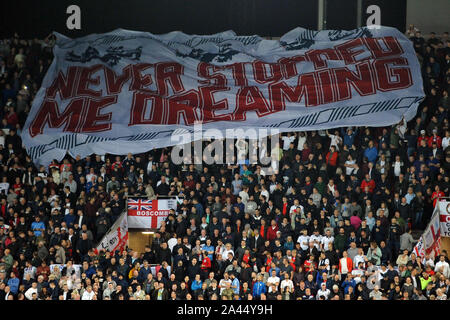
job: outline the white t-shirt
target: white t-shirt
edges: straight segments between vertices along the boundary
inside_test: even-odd
[[[333,236],[327,237],[328,236],[323,236],[321,240],[321,242],[323,245],[324,250],[328,250],[328,247],[329,243],[333,243],[334,242],[334,238]]]
[[[223,260],[227,260],[228,258],[228,253],[230,253],[230,251],[233,255],[234,258],[234,251],[232,249],[228,250],[225,249],[222,254],[222,258]]]
[[[355,168],[350,167],[346,167],[346,175],[351,175],[354,169]],[[345,163],[345,164],[350,165],[352,165],[356,163],[356,161],[354,160],[347,160]]]
[[[94,295],[95,295],[94,291],[89,292],[86,290],[85,290],[81,299],[82,300],[92,300]]]
[[[320,245],[322,238],[322,236],[320,235],[317,236],[313,234],[313,236],[312,234],[309,240],[312,241],[314,241],[315,244],[314,244],[317,249],[320,250]]]
[[[295,206],[297,205],[292,205],[290,209],[290,213],[292,213],[296,211],[298,209],[300,209],[299,214],[300,212],[300,214],[304,212],[304,207],[301,205]]]
[[[294,287],[293,282],[292,280],[288,279],[289,280],[284,279],[281,283],[281,291],[283,292],[286,287],[290,288],[288,289],[290,290]]]
[[[395,176],[399,176],[401,172],[401,162],[394,162],[394,172]]]
[[[280,283],[280,278],[276,276],[274,277],[270,276],[272,277],[269,277],[267,281],[268,291],[269,293],[273,291],[272,290],[271,285],[275,283],[277,288]]]
[[[450,137],[444,137],[442,140],[442,147],[444,151],[449,145],[450,143]]]
[[[225,291],[226,287],[226,283],[230,283],[231,285],[232,281],[231,279],[225,280],[226,279],[221,279],[219,283],[220,289],[220,296],[222,293],[224,289]]]
[[[3,182],[1,183],[0,184],[0,193],[3,193],[7,195],[8,194],[9,186],[10,186],[8,182]]]
[[[304,143],[305,143],[307,139],[306,140],[306,136],[301,137],[300,135],[298,138],[298,145],[297,150],[302,151],[303,151],[304,147]]]
[[[331,140],[330,144],[330,148],[331,150],[331,146],[335,146],[337,151],[339,151],[339,144],[342,143],[342,138],[340,136],[329,134],[329,136]]]
[[[361,262],[365,263],[364,257],[366,256],[363,255],[356,255],[353,260],[354,266],[356,268],[358,267],[358,263]]]
[[[289,136],[284,136],[282,137],[283,143],[283,150],[288,150],[291,142],[293,142],[295,140],[295,136],[291,135],[293,136],[287,137]]]
[[[309,240],[309,236],[300,235],[298,238],[297,242],[300,243],[300,246],[302,250],[307,250],[308,248]]]

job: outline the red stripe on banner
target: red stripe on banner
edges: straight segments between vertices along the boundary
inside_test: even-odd
[[[152,209],[154,210],[158,210],[158,200],[152,200]]]
[[[442,215],[441,213],[440,218],[440,222],[450,222],[450,215]]]
[[[152,229],[156,229],[158,224],[158,218],[157,216],[153,216],[152,218],[151,216],[151,227]]]

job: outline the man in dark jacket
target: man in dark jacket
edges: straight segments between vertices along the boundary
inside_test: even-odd
[[[157,260],[159,265],[160,264],[164,261],[165,261],[170,264],[171,264],[172,260],[172,255],[170,250],[166,242],[162,242],[160,246],[160,249],[157,255]]]
[[[88,235],[86,232],[82,232],[81,237],[77,244],[77,253],[79,254],[81,262],[82,261],[83,261],[85,257],[88,253],[93,247],[92,241],[88,239]]]

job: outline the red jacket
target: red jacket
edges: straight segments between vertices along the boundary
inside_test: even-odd
[[[421,141],[424,140],[425,140],[427,143],[429,138],[426,136],[424,136],[420,135],[417,140],[417,146],[419,147],[421,145]]]
[[[330,157],[331,152],[328,152],[326,156],[326,163],[331,166],[337,166],[338,154],[338,152],[334,152],[332,156]]]
[[[205,259],[204,257],[202,261],[201,268],[203,270],[209,270],[211,267],[211,261],[209,257],[205,257]]]
[[[266,239],[270,241],[275,239],[276,237],[277,232],[279,228],[278,229],[278,225],[277,227],[276,225],[274,229],[272,226],[269,226],[267,230],[267,235]]]
[[[433,207],[435,207],[438,200],[439,199],[443,197],[445,197],[445,193],[441,191],[437,192],[435,190],[432,194],[433,203]]]
[[[309,271],[311,268],[311,266],[315,266],[315,263],[312,261],[308,259],[306,260],[305,261],[303,265],[303,270],[305,273]]]
[[[361,191],[364,192],[366,186],[370,187],[369,188],[369,192],[372,193],[373,193],[373,192],[375,188],[375,183],[373,179],[372,179],[369,181],[367,181],[364,179],[361,184]]]
[[[431,149],[432,145],[433,144],[431,143],[436,142],[437,146],[437,148],[441,148],[442,144],[442,140],[441,137],[437,136],[438,135],[434,136],[433,135],[428,138],[428,145]]]

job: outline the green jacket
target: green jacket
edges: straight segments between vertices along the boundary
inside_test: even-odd
[[[375,259],[376,261],[375,265],[379,266],[381,263],[381,259],[382,253],[380,248],[378,246],[375,251],[371,248],[370,247],[367,254],[367,258],[370,262],[371,259]]]
[[[6,269],[8,271],[10,270],[13,264],[13,258],[11,254],[8,254],[3,257]]]
[[[337,234],[334,241],[334,248],[340,251],[341,252],[345,249],[346,237],[345,235]]]
[[[325,187],[325,183],[323,182],[319,183],[318,181],[317,184],[316,182],[314,186],[318,191],[322,196],[324,193]]]

